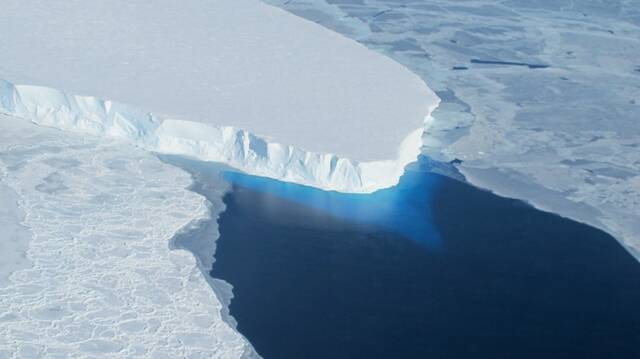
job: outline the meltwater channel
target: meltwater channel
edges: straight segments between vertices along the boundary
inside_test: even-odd
[[[367,195],[340,194],[225,170],[223,177],[231,186],[223,198],[226,208],[218,220],[220,234],[211,275],[234,285],[230,313],[237,321],[239,331],[246,336],[264,358],[457,358],[640,358],[640,264],[609,235],[597,229],[535,209],[520,201],[502,198],[459,181],[430,172],[430,163],[424,159],[409,168],[398,186]],[[175,158],[170,161],[191,172],[198,181],[220,181],[220,172],[211,169],[212,164]],[[207,242],[207,238],[190,239]]]

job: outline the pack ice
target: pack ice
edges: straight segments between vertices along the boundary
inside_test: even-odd
[[[118,140],[90,137],[39,126],[16,118],[0,115],[0,224],[3,232],[0,239],[0,358],[190,358],[253,359],[259,357],[250,343],[236,330],[235,323],[228,315],[228,300],[220,294],[229,285],[207,275],[190,252],[174,249],[169,245],[176,232],[188,225],[215,218],[224,208],[186,189],[192,180],[186,172],[162,162],[152,154]],[[18,213],[15,208],[16,200],[21,208]]]
[[[417,157],[420,151],[422,134],[439,100],[420,78],[400,65],[320,26],[254,0],[122,1],[94,1],[87,3],[34,0],[6,0],[0,15],[0,30],[3,34],[0,55],[0,111],[58,128],[127,139],[144,148],[157,152],[188,155],[202,159],[223,162],[250,173],[338,191],[367,192],[396,184],[406,165]]]

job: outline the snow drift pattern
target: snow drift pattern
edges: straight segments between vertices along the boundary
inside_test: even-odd
[[[422,143],[421,139],[424,128],[419,128],[410,133],[400,146],[397,160],[359,162],[327,153],[316,153],[269,141],[241,129],[230,126],[215,127],[195,122],[156,117],[152,113],[124,104],[89,96],[70,95],[55,89],[40,86],[16,85],[0,79],[0,112],[30,120],[38,124],[66,130],[85,132],[94,135],[125,139],[147,150],[163,153],[185,155],[208,161],[222,162],[248,173],[340,192],[366,193],[396,185],[406,165],[416,160]],[[425,120],[425,127],[431,121],[430,115],[437,105],[430,108]]]

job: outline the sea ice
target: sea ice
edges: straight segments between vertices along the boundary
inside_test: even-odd
[[[197,266],[195,257],[187,251],[170,248],[170,239],[187,224],[217,215],[218,209],[208,206],[204,198],[186,189],[191,183],[190,175],[179,169],[163,163],[150,153],[118,141],[67,133],[34,125],[23,120],[0,115],[0,171],[3,182],[20,194],[20,204],[26,214],[23,224],[33,233],[28,252],[31,263],[28,267],[13,268],[7,284],[0,286],[0,357],[131,358],[137,357],[170,358],[258,358],[257,354],[247,340],[235,330],[233,322],[226,319],[227,309],[214,293],[206,276]],[[224,283],[210,282],[218,285],[220,290],[228,290]],[[0,245],[7,244],[1,236]]]
[[[9,275],[16,270],[30,266],[26,253],[31,235],[28,229],[19,223],[23,220],[24,214],[17,204],[19,197],[12,189],[2,182],[2,175],[0,175],[0,251],[2,254],[2,260],[0,260],[0,288],[7,283]],[[0,143],[0,151],[2,151],[2,143]],[[0,153],[0,161],[2,161],[2,153]]]

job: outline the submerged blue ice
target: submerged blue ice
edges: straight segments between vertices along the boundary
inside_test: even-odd
[[[224,172],[224,178],[231,184],[286,199],[340,218],[357,223],[379,226],[383,230],[398,234],[417,242],[431,249],[437,250],[442,248],[442,242],[439,234],[433,223],[432,216],[432,201],[440,180],[434,175],[425,175],[426,160],[422,157],[417,164],[410,165],[397,186],[391,188],[380,190],[370,194],[349,194],[330,191],[325,191],[306,186],[283,182],[267,178],[253,176],[233,171]]]

